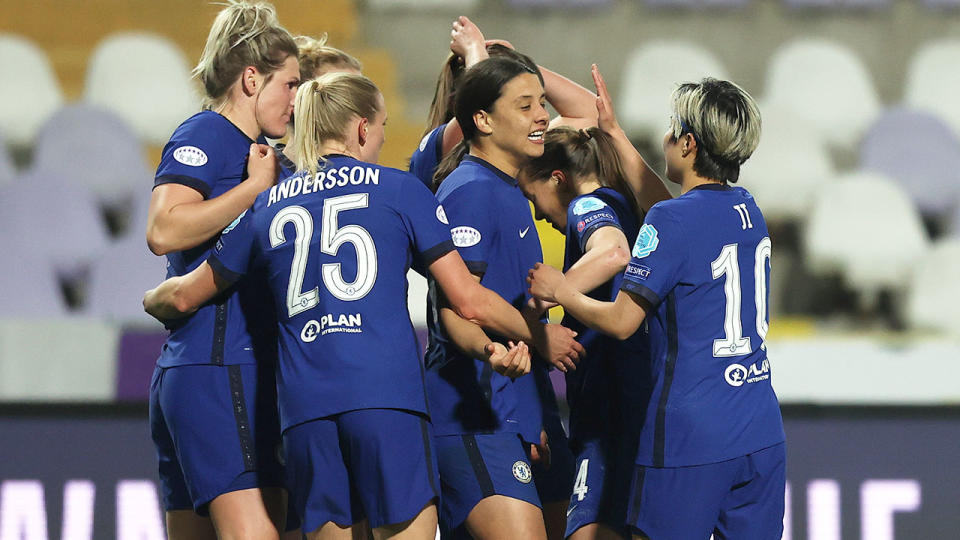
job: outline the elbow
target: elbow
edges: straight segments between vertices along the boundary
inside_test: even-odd
[[[147,246],[154,255],[161,256],[174,251],[169,240],[162,235],[154,228],[148,228],[146,236]]]
[[[615,339],[622,341],[627,339],[632,336],[636,329],[631,329],[623,325],[619,325],[618,327],[614,328],[611,334]]]
[[[608,256],[608,261],[612,268],[616,269],[616,272],[621,272],[625,269],[629,262],[631,257],[629,251],[620,246],[615,246],[610,252]]]

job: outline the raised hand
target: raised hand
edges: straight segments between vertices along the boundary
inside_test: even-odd
[[[459,16],[452,24],[450,49],[457,55],[464,59],[464,63],[468,67],[487,57],[484,36],[478,27],[465,16]]]
[[[486,345],[484,350],[487,355],[487,360],[495,371],[500,374],[511,378],[515,378],[528,374],[531,368],[531,358],[528,346],[522,341],[516,344],[511,341],[509,344],[509,349],[502,344],[496,342],[492,342]]]
[[[275,152],[271,146],[262,144],[252,143],[249,150],[247,168],[248,178],[263,183],[263,189],[273,186],[276,182],[277,178],[277,164]]]
[[[621,129],[616,117],[611,98],[605,82],[596,64],[592,64],[591,68],[591,72],[597,92],[596,104],[598,113],[598,127],[606,133],[612,135]]]

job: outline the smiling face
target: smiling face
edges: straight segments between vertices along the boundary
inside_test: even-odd
[[[557,230],[564,234],[567,223],[567,208],[574,195],[565,189],[566,183],[562,181],[563,175],[562,171],[554,171],[549,178],[533,178],[523,170],[518,176],[519,187],[534,206],[536,219],[544,219]]]
[[[477,115],[483,115],[486,123],[490,143],[502,152],[510,156],[518,168],[529,159],[543,155],[544,134],[547,128],[549,117],[545,105],[546,99],[544,90],[538,77],[532,73],[523,73],[513,78],[503,86],[500,97],[495,101],[491,111],[479,111]]]
[[[288,56],[281,68],[274,72],[268,77],[263,78],[264,82],[257,97],[255,114],[259,128],[263,135],[270,138],[282,138],[286,133],[292,114],[297,90],[300,83],[298,59],[294,56]]]

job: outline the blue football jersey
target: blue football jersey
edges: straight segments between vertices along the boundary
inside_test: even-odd
[[[416,335],[407,310],[407,270],[416,258],[424,267],[454,248],[441,209],[433,195],[409,173],[363,162],[347,156],[333,155],[312,180],[304,173],[295,175],[260,195],[251,209],[223,233],[209,262],[219,275],[234,281],[256,269],[264,269],[279,321],[280,353],[277,383],[282,428],[346,411],[373,408],[391,408],[428,413]]]
[[[409,163],[409,171],[421,180],[426,186],[432,190],[433,180],[433,176],[439,163],[443,159],[442,150],[443,135],[447,124],[442,124],[423,137],[418,147],[411,156]]]
[[[528,300],[526,279],[527,271],[542,258],[541,246],[527,201],[514,178],[481,159],[468,155],[440,186],[436,196],[446,212],[453,241],[471,272],[482,276],[481,284],[495,292],[519,310]],[[514,380],[496,373],[486,361],[463,356],[450,340],[437,320],[435,286],[432,282],[428,313],[430,344],[426,355],[428,389],[435,436],[487,432],[516,432],[528,441],[539,441],[542,411],[534,377],[526,376]]]
[[[777,399],[771,385],[770,366],[764,341],[768,326],[768,293],[770,270],[770,239],[763,216],[750,194],[742,188],[719,185],[701,185],[675,199],[657,203],[647,215],[637,237],[621,288],[647,300],[656,310],[648,315],[654,385],[641,435],[637,464],[673,467],[713,463],[735,458],[782,442],[785,438]]]
[[[260,307],[263,299],[262,292],[242,284],[229,290],[187,318],[167,322],[170,333],[157,362],[160,367],[210,363],[227,365],[254,363],[261,353],[271,358],[275,351],[272,319]],[[208,110],[195,114],[177,128],[164,148],[155,178],[155,186],[171,183],[183,184],[196,190],[206,199],[217,197],[236,186],[247,177],[246,164],[250,146],[254,141],[223,116]],[[167,254],[167,277],[183,275],[200,265],[207,257],[216,241],[215,237],[194,248]]]
[[[566,373],[567,398],[570,409],[570,425],[571,439],[575,445],[596,437],[611,435],[621,438],[627,436],[623,429],[636,430],[642,422],[650,388],[648,335],[644,326],[626,340],[620,341],[591,329],[567,313],[561,323],[579,334],[577,338],[587,353],[576,369]],[[631,204],[618,192],[609,188],[600,188],[591,193],[575,197],[568,206],[565,235],[564,272],[570,269],[586,252],[586,246],[592,234],[604,227],[613,227],[622,231],[627,239],[635,239],[639,226],[639,217],[635,215]],[[586,294],[600,301],[613,301],[618,294],[623,274],[618,275]]]

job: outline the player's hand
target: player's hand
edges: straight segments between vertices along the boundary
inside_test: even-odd
[[[597,91],[596,105],[598,112],[598,126],[600,130],[610,135],[612,135],[620,131],[620,127],[613,108],[612,99],[610,95],[605,82],[596,64],[592,64],[591,68],[591,72]]]
[[[527,302],[522,311],[525,318],[538,318],[548,311],[550,309],[559,305],[559,303],[544,301],[532,296]]]
[[[529,286],[529,293],[540,300],[555,303],[557,302],[556,295],[557,290],[564,284],[565,280],[564,274],[551,266],[538,262],[528,273],[527,282]]]
[[[486,52],[484,36],[478,27],[465,16],[459,16],[452,24],[450,49],[454,53],[464,59],[465,64],[468,68],[488,56]]]
[[[509,342],[509,349],[502,344],[496,342],[492,342],[486,345],[484,350],[487,355],[487,360],[496,372],[513,379],[528,374],[531,368],[531,358],[528,346],[522,341],[516,344]]]
[[[277,163],[275,151],[271,146],[262,144],[252,143],[249,150],[247,166],[248,179],[258,182],[262,184],[262,189],[266,189],[274,185],[277,179]]]
[[[536,336],[538,340],[538,350],[549,363],[564,373],[570,370],[576,370],[576,365],[585,355],[585,351],[581,344],[575,340],[577,333],[559,324],[545,324],[541,335]]]
[[[544,469],[549,469],[551,462],[551,453],[546,432],[542,430],[540,436],[540,444],[531,444],[530,453],[531,462],[542,465]]]

